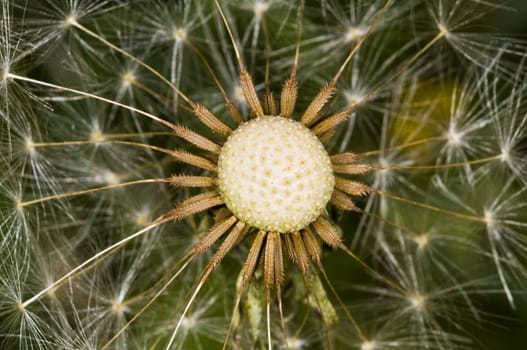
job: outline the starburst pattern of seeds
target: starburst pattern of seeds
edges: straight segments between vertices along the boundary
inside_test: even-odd
[[[363,41],[358,42],[330,82],[323,86],[296,122],[293,118],[298,93],[296,75],[299,53],[299,39],[290,76],[284,83],[279,101],[275,100],[266,78],[263,99],[258,96],[253,81],[244,64],[227,21],[219,3],[215,2],[232,41],[240,72],[240,85],[246,102],[250,109],[250,120],[245,123],[234,103],[224,94],[226,109],[238,127],[234,130],[218,118],[206,107],[192,100],[150,66],[78,23],[75,18],[69,19],[67,23],[109,46],[145,68],[169,85],[189,106],[194,115],[212,131],[225,139],[224,143],[211,140],[180,125],[174,124],[137,109],[129,108],[171,128],[175,135],[201,149],[205,154],[200,155],[178,150],[169,150],[154,146],[143,146],[169,154],[176,160],[209,171],[209,176],[175,175],[168,179],[146,179],[134,183],[171,182],[174,186],[206,188],[212,189],[187,199],[140,231],[98,253],[20,305],[21,310],[49,291],[109,252],[137,236],[167,221],[178,220],[209,209],[224,207],[214,224],[188,255],[177,275],[186,267],[195,256],[204,252],[221,240],[219,247],[197,281],[166,348],[170,348],[193,302],[209,275],[228,253],[247,236],[255,235],[242,271],[235,304],[237,309],[244,289],[254,277],[256,269],[262,269],[267,302],[267,327],[268,343],[271,347],[270,314],[271,289],[276,290],[283,331],[285,331],[281,302],[281,288],[284,276],[284,247],[289,258],[308,280],[313,275],[312,263],[321,270],[321,243],[342,249],[378,277],[394,287],[399,287],[372,270],[359,259],[342,243],[336,228],[324,211],[328,202],[343,210],[358,210],[350,197],[366,195],[372,190],[365,184],[349,179],[348,175],[360,175],[372,170],[370,166],[356,163],[359,156],[349,152],[328,156],[322,143],[332,137],[334,129],[348,118],[359,104],[326,116],[324,109],[334,93],[336,84],[345,67]],[[102,350],[107,348],[142,312],[141,311],[103,346]],[[61,89],[108,102],[109,101],[96,95],[73,89]],[[37,83],[50,87],[58,86],[11,74],[11,78]],[[392,1],[388,0],[378,16],[382,16]],[[297,18],[301,19],[303,7],[302,1]],[[261,147],[263,152],[257,156],[253,152]],[[253,200],[259,195],[263,200]],[[71,194],[78,195],[89,191]]]
[[[97,148],[103,144],[128,145],[170,154],[175,159],[205,169],[207,176],[184,176],[178,175],[171,178],[149,178],[149,179],[126,181],[127,174],[105,169],[97,170],[93,178],[98,186],[101,183],[105,186],[74,191],[70,189],[65,193],[58,193],[54,189],[50,195],[44,195],[45,188],[38,198],[23,200],[22,193],[12,200],[20,220],[25,220],[29,213],[26,207],[44,202],[139,184],[172,182],[175,186],[212,188],[212,190],[184,201],[170,213],[150,224],[150,208],[146,207],[132,213],[133,223],[141,226],[142,229],[108,247],[105,239],[105,249],[97,253],[74,268],[72,266],[67,267],[69,271],[62,277],[45,287],[46,288],[22,302],[22,295],[27,291],[18,290],[12,294],[18,296],[12,301],[23,320],[35,321],[35,333],[52,330],[36,324],[40,323],[44,324],[48,318],[37,321],[27,306],[46,294],[50,299],[57,300],[56,290],[106,257],[113,255],[114,251],[157,226],[174,219],[179,219],[213,207],[219,208],[218,211],[215,210],[216,223],[203,240],[177,266],[182,268],[172,276],[169,282],[130,321],[99,349],[105,350],[124,330],[141,315],[148,306],[163,293],[170,282],[172,282],[191,260],[216,242],[222,244],[201,277],[197,279],[196,285],[190,289],[193,294],[177,324],[187,331],[189,327],[197,327],[198,323],[193,310],[185,315],[199,290],[216,264],[229,252],[229,249],[246,238],[250,239],[254,236],[254,242],[246,259],[246,265],[242,268],[243,282],[238,290],[238,301],[244,287],[256,276],[259,277],[261,274],[256,274],[255,269],[265,272],[265,286],[269,303],[269,289],[277,288],[277,299],[280,298],[280,287],[284,273],[282,250],[285,248],[287,254],[295,264],[298,265],[311,289],[308,291],[310,298],[317,295],[313,289],[318,271],[310,266],[314,261],[316,266],[320,268],[320,240],[328,244],[343,247],[335,233],[335,229],[325,215],[324,209],[329,199],[336,206],[344,209],[355,209],[349,195],[351,196],[368,192],[370,190],[359,182],[354,182],[346,177],[336,176],[335,173],[344,174],[357,174],[368,170],[369,167],[355,163],[357,157],[351,153],[339,154],[328,157],[321,144],[333,137],[334,127],[347,118],[352,110],[365,101],[371,99],[391,81],[407,69],[412,62],[442,37],[450,41],[453,38],[459,39],[458,33],[450,33],[449,30],[456,30],[455,23],[448,23],[438,18],[435,20],[440,33],[406,63],[394,75],[390,76],[374,89],[375,83],[368,94],[351,94],[354,98],[348,98],[350,109],[340,111],[326,118],[325,110],[330,108],[330,102],[333,93],[336,92],[335,83],[342,69],[336,74],[335,78],[320,90],[302,116],[294,113],[298,85],[295,76],[298,56],[296,58],[290,78],[284,84],[279,104],[274,98],[269,85],[269,67],[266,67],[265,92],[260,97],[257,95],[251,78],[242,62],[240,62],[239,102],[244,99],[250,107],[251,113],[240,113],[230,100],[216,77],[214,71],[200,52],[200,49],[187,42],[186,29],[172,28],[174,32],[174,39],[178,45],[185,43],[203,60],[225,100],[226,108],[231,113],[232,120],[238,124],[235,128],[232,123],[228,125],[218,119],[208,108],[193,101],[181,93],[175,86],[180,86],[175,78],[171,77],[172,86],[160,73],[146,64],[141,62],[130,54],[111,43],[95,32],[83,26],[89,22],[81,21],[83,24],[76,21],[83,19],[74,12],[66,12],[67,16],[64,21],[60,16],[60,30],[79,30],[114,49],[158,76],[159,78],[170,86],[178,97],[182,99],[189,105],[180,106],[183,109],[193,111],[196,117],[224,139],[222,141],[212,141],[180,125],[177,125],[132,106],[115,101],[87,91],[79,91],[68,87],[34,79],[29,76],[19,75],[15,66],[5,65],[0,75],[2,77],[2,86],[11,88],[14,81],[30,83],[101,101],[141,114],[172,128],[175,135],[201,148],[201,152],[189,153],[180,150],[169,150],[145,142],[121,141],[121,138],[145,136],[142,132],[135,135],[127,134],[113,135],[105,133],[98,123],[94,122],[89,133],[89,140],[63,141],[60,142],[40,142],[39,136],[34,138],[31,135],[34,133],[25,130],[21,139],[23,157],[27,156],[33,168],[35,166],[35,183],[42,184],[43,179],[47,179],[45,171],[49,167],[44,163],[45,158],[40,153],[45,147],[70,146],[72,145],[96,145]],[[443,169],[443,168],[464,167],[471,168],[473,165],[498,160],[512,169],[517,162],[512,162],[517,156],[511,140],[520,140],[523,134],[513,136],[500,145],[498,154],[483,159],[434,165],[400,165],[402,162],[394,161],[394,157],[384,158],[384,152],[390,151],[390,153],[409,146],[421,145],[426,139],[416,142],[401,145],[394,140],[397,138],[383,140],[391,140],[383,145],[382,149],[367,152],[370,155],[382,153],[373,186],[376,188],[374,191],[381,196],[408,203],[440,213],[484,224],[489,234],[490,246],[492,247],[492,254],[505,292],[511,305],[514,305],[513,294],[509,288],[506,274],[508,261],[500,250],[504,250],[507,256],[513,256],[515,260],[515,252],[506,246],[514,240],[517,244],[518,232],[506,230],[508,225],[504,225],[503,208],[509,209],[509,204],[505,207],[505,200],[500,200],[499,197],[508,197],[505,194],[511,191],[506,189],[496,198],[491,195],[493,205],[484,207],[480,216],[460,213],[384,192],[385,185],[393,175],[390,170],[404,170],[404,169]],[[260,145],[277,144],[270,158],[277,160],[268,164],[261,162],[256,167],[251,166],[226,173],[222,166],[222,159],[227,153],[229,144],[237,135],[245,134],[244,130],[248,125],[255,126],[259,121],[269,121],[275,118],[285,125],[296,125],[311,135],[323,154],[324,165],[314,170],[303,169],[304,164],[295,163],[298,159],[306,159],[301,153],[306,150],[300,149],[292,157],[285,155],[283,145],[286,144],[285,150],[298,149],[289,143],[290,139],[289,135],[280,135],[281,128],[265,134],[262,141],[246,136],[246,141],[252,144],[249,148],[257,148]],[[413,312],[422,320],[421,315],[428,314],[424,323],[436,324],[428,321],[428,318],[439,311],[434,307],[434,298],[443,292],[434,286],[434,295],[428,294],[429,289],[419,277],[413,278],[421,274],[413,269],[417,269],[419,264],[409,266],[408,271],[400,272],[406,269],[397,266],[397,274],[411,274],[411,287],[405,283],[403,275],[399,276],[400,289],[392,284],[405,298],[396,297],[411,306],[403,305],[402,309],[415,311],[407,311],[411,317]],[[471,142],[474,138],[466,128],[456,121],[450,125],[447,135],[433,138],[446,141],[446,152],[449,158],[459,151],[464,154],[463,147]],[[119,297],[111,299],[111,314],[119,315],[120,321],[127,313],[133,312],[133,308],[129,306],[132,300],[126,300],[126,292],[119,291]],[[291,200],[290,205],[283,207],[285,214],[296,212],[290,208],[296,203],[313,215],[295,217],[292,213],[289,222],[277,220],[276,214],[284,214],[275,209],[270,211],[265,210],[276,208],[286,199]],[[131,69],[122,76],[122,87],[127,89],[132,86],[155,97],[161,98],[161,95],[136,81],[138,76]],[[328,186],[322,186],[324,190],[317,192],[315,186],[307,186],[309,190],[316,190],[307,196],[311,201],[302,202],[294,196],[288,196],[289,193],[297,194],[305,192],[301,187],[306,188],[305,182],[316,182],[309,179],[312,177],[323,178],[324,172],[330,175],[318,182]],[[416,233],[410,240],[416,243],[420,254],[431,248],[431,242],[436,239],[436,232]],[[381,338],[368,337],[362,333],[358,323],[354,324],[357,332],[362,341],[360,347],[366,349],[380,348],[384,346]],[[299,181],[287,183],[292,186],[289,188],[276,188],[277,177],[288,175],[290,166],[297,171],[294,178]],[[442,330],[420,325],[419,338],[423,340],[420,347],[430,347],[427,337],[433,331],[433,335],[442,333]],[[242,151],[243,145],[238,144],[231,148],[236,151],[234,155],[229,155],[233,164],[243,163],[246,157]],[[398,224],[398,221],[392,224],[387,217],[375,215],[367,209],[362,213],[382,220],[384,225],[392,225],[403,232],[407,228]],[[360,42],[362,36],[367,36],[375,22],[374,20],[371,28],[368,20],[368,29],[356,31],[359,34],[345,41]],[[442,191],[453,195],[449,197],[458,199],[450,182]],[[315,310],[321,311],[325,326],[331,323],[326,323],[324,308],[319,305],[311,305]],[[285,333],[284,318],[281,313],[282,328],[285,344],[291,344]],[[262,20],[266,10],[263,6],[257,9],[258,20]],[[20,341],[28,344],[36,339],[39,342],[39,336],[29,335],[28,340]],[[460,83],[461,95],[471,91],[473,87],[462,86]],[[241,206],[237,203],[242,195],[248,195],[249,199]],[[268,62],[271,56],[269,52],[269,43],[266,41],[265,57]],[[400,121],[401,118],[398,118],[399,106],[389,112],[394,112],[395,121]],[[253,170],[261,181],[252,181],[250,174]],[[253,220],[254,213],[264,212],[263,218]],[[316,152],[307,156],[307,159],[318,159],[320,155]],[[494,117],[485,120],[483,124],[488,124],[495,119],[501,122],[501,118]],[[7,1],[2,9],[4,15],[12,1]],[[390,264],[398,265],[397,256],[390,258]],[[240,196],[226,196],[229,191],[237,191]],[[230,180],[231,186],[229,191],[225,187],[225,179]],[[25,326],[21,326],[20,339],[27,339],[23,335]],[[46,307],[45,313],[52,317],[53,310]],[[14,97],[13,91],[8,92],[4,91],[6,97]],[[251,201],[257,192],[260,201]],[[249,294],[255,289],[251,289],[247,294],[247,302],[251,303]],[[177,331],[175,331],[167,349],[170,348]],[[485,78],[477,77],[478,87]],[[379,242],[384,245],[384,234],[381,234]],[[370,67],[379,67],[368,60],[367,64]],[[513,94],[514,97],[510,101],[514,101],[522,96]],[[97,334],[97,338],[105,339],[106,335]],[[18,281],[19,265],[16,265],[17,282]],[[494,99],[495,96],[484,94],[484,97]],[[131,267],[135,276],[137,265]],[[257,69],[252,59],[251,69]],[[421,82],[411,87],[423,87]],[[303,346],[302,341],[294,344],[299,347]],[[469,168],[467,171],[467,177],[473,173]],[[369,198],[366,209],[374,198]],[[390,294],[380,290],[384,297]],[[386,248],[390,255],[393,247]],[[90,285],[90,295],[95,293]],[[383,127],[391,124],[383,121]],[[441,340],[436,343],[443,348]],[[461,106],[470,105],[470,103],[461,103]],[[462,115],[461,120],[471,115]],[[415,101],[414,96],[407,101]],[[406,252],[401,252],[406,260]],[[113,281],[112,284],[119,284],[119,281]],[[118,348],[127,348],[127,346],[117,346]],[[162,98],[168,102],[177,102]],[[347,142],[341,144],[341,150]],[[298,23],[301,23],[301,16],[299,16]],[[513,118],[518,114],[512,112]],[[268,314],[268,331],[270,330]],[[10,142],[9,154],[12,151]],[[351,321],[352,318],[344,309]],[[304,5],[300,0],[300,8]],[[273,171],[273,169],[281,169],[281,171]],[[241,174],[245,171],[249,176]],[[251,188],[256,182],[258,186]],[[457,94],[451,95],[457,99]],[[462,108],[456,107],[456,112]],[[8,235],[13,235],[10,229]],[[125,337],[120,338],[125,343]],[[246,118],[250,120],[244,124]],[[114,155],[113,159],[120,159]],[[513,221],[511,225],[519,223]],[[206,102],[207,105],[212,105],[212,103]],[[501,136],[504,139],[510,136]],[[151,134],[164,134],[155,132]],[[344,95],[347,95],[347,91],[344,91]],[[512,182],[508,182],[507,188]],[[238,186],[244,183],[246,186]],[[413,235],[414,232],[406,232]],[[259,307],[256,313],[260,313]],[[74,1],[71,6],[78,2]],[[500,102],[502,97],[497,98]],[[317,45],[318,51],[321,47]],[[426,123],[418,125],[425,126]],[[398,217],[401,212],[396,213]],[[62,252],[58,254],[63,257]],[[499,63],[498,67],[503,68]],[[521,127],[511,129],[521,129]]]
[[[306,115],[319,115],[326,102],[328,87],[324,87],[305,112],[303,124],[282,116],[265,116],[277,113],[263,108],[255,91],[251,78],[242,66],[241,81],[247,100],[257,118],[238,127],[219,151],[219,164],[200,156],[176,151],[171,154],[179,161],[217,172],[219,177],[175,176],[170,179],[173,185],[185,187],[218,187],[186,199],[163,217],[175,220],[224,204],[231,212],[216,223],[194,249],[194,253],[203,253],[226,234],[225,239],[211,260],[202,277],[203,282],[210,272],[241,239],[252,231],[258,231],[242,271],[244,286],[250,281],[259,261],[263,261],[266,291],[281,285],[283,276],[282,244],[284,244],[290,258],[305,274],[309,274],[309,260],[320,261],[320,246],[313,232],[326,244],[348,250],[340,241],[337,231],[323,211],[328,202],[343,210],[353,210],[357,209],[350,196],[364,196],[370,191],[365,184],[334,174],[354,175],[363,174],[371,169],[367,164],[356,164],[357,156],[350,152],[328,156],[318,138],[307,128]],[[225,124],[202,106],[195,115],[214,131],[227,128]],[[296,86],[296,81],[292,84],[285,83],[281,96],[283,110],[281,115],[294,110],[296,90],[292,92],[290,86]],[[210,141],[189,131],[180,135],[205,150]],[[350,112],[336,114],[315,124],[314,130],[336,116],[343,122],[342,115]],[[287,186],[280,192],[280,184]],[[295,221],[297,211],[302,212]],[[287,210],[282,212],[276,208]]]
[[[172,336],[173,341],[181,323],[207,277],[236,244],[253,232],[257,232],[241,272],[242,280],[235,305],[237,307],[244,289],[252,279],[258,265],[262,265],[267,301],[267,319],[269,320],[271,290],[275,288],[281,313],[281,286],[284,278],[283,245],[288,256],[306,278],[310,278],[312,260],[320,269],[321,250],[320,241],[332,247],[337,247],[355,257],[342,242],[336,228],[323,211],[329,202],[343,210],[358,209],[349,196],[363,196],[370,192],[369,187],[362,183],[334,174],[353,175],[363,174],[372,169],[368,165],[356,163],[358,156],[350,152],[328,156],[320,141],[331,136],[333,129],[348,118],[354,109],[348,108],[324,118],[323,110],[335,90],[335,85],[347,61],[341,67],[334,78],[320,90],[304,112],[299,122],[292,119],[297,97],[296,64],[298,60],[298,48],[290,78],[284,83],[278,105],[266,83],[265,93],[261,101],[258,96],[252,79],[244,65],[220,5],[215,2],[232,39],[240,70],[240,83],[246,102],[255,118],[243,124],[238,120],[239,112],[228,108],[233,120],[241,124],[234,131],[206,108],[191,101],[195,116],[214,132],[228,138],[220,149],[211,141],[190,131],[182,132],[179,136],[203,149],[220,155],[217,163],[208,158],[182,152],[171,152],[177,160],[217,173],[216,177],[174,176],[171,181],[174,185],[186,187],[215,187],[210,191],[188,198],[164,216],[164,220],[176,220],[224,204],[230,213],[223,215],[194,248],[193,255],[203,253],[225,236],[220,246],[209,262],[199,279]],[[272,343],[268,326],[268,344]]]

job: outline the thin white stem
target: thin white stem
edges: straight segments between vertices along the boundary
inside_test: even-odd
[[[184,310],[181,316],[180,317],[178,322],[166,347],[166,350],[169,350],[173,344],[178,331],[181,326],[183,321],[184,321],[186,314],[190,308],[196,297],[202,287],[204,283],[203,279],[196,287],[190,299],[186,305]],[[208,273],[204,275],[205,280]]]
[[[332,80],[332,83],[335,84],[342,74],[345,68],[355,54],[370,35],[376,27],[390,6],[393,0],[387,0],[372,24],[369,27],[367,31],[359,40],[346,58],[343,64],[342,64]]]
[[[83,195],[105,190],[117,188],[139,184],[154,183],[165,182],[169,182],[171,179],[161,178],[154,179],[147,179],[131,181],[129,182],[103,186],[84,190],[73,192],[58,194],[26,201],[17,204],[17,208],[20,208],[47,201]]]
[[[237,60],[241,68],[244,66],[243,61],[235,40],[231,29],[223,10],[218,0],[215,0],[215,4],[224,23],[229,36],[233,45],[234,52]]]
[[[117,143],[120,141],[111,141],[115,139],[140,138],[161,135],[174,135],[170,132],[145,132],[143,133],[132,133],[110,134],[100,134],[100,139],[86,140],[57,141],[55,142],[31,142],[29,146],[36,148],[70,146],[93,145],[99,144],[110,143]]]
[[[155,69],[144,62],[123,49],[113,44],[101,36],[80,24],[74,18],[70,22],[73,26],[96,39],[100,41],[109,47],[127,57],[140,65],[149,71],[170,87],[190,105],[194,105],[194,102],[189,98],[171,82]]]
[[[150,225],[117,242],[103,250],[97,253],[90,258],[86,260],[50,285],[39,292],[32,297],[23,302],[20,306],[23,309],[37,300],[50,291],[59,286],[59,285],[79,272],[83,272],[89,266],[93,263],[103,259],[108,254],[120,248],[132,240],[143,235],[152,229],[170,220],[171,219],[162,219],[164,220],[157,221]]]
[[[56,89],[73,93],[91,98],[105,102],[137,113],[147,117],[164,125],[172,128],[172,124],[169,122],[153,115],[149,113],[133,107],[120,103],[116,101],[83,91],[62,86],[38,80],[18,75],[11,73],[7,73],[7,77],[15,80],[24,81],[35,84]]]
[[[351,109],[355,110],[369,101],[376,96],[383,89],[390,83],[402,74],[420,57],[425,53],[437,42],[447,34],[445,31],[441,31],[433,38],[422,48],[413,56],[400,67],[396,72],[383,82],[377,87],[358,102],[353,105]]]
[[[108,348],[124,331],[152,305],[154,301],[158,299],[173,282],[177,278],[181,272],[183,272],[192,260],[195,255],[191,255],[187,260],[175,273],[162,287],[130,320],[115,334],[114,334],[112,338],[105,343],[99,350],[104,350]],[[188,256],[188,255],[183,258],[184,261]]]
[[[422,170],[441,169],[445,169],[459,167],[463,167],[469,165],[475,165],[501,159],[502,155],[501,154],[492,156],[480,159],[469,161],[452,163],[442,164],[420,165],[405,165],[383,166],[377,166],[376,169],[379,170],[406,170],[404,169],[413,170]]]

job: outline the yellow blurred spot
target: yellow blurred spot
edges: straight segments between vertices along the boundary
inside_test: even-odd
[[[185,316],[184,318],[183,316],[182,326],[187,329],[190,329],[194,327],[196,323],[195,319],[193,317],[189,316]]]
[[[109,185],[116,185],[120,183],[120,179],[118,175],[111,171],[105,171],[101,176],[103,182],[104,182]]]
[[[46,294],[47,294],[47,296],[51,299],[56,299],[56,288],[52,288],[48,290]]]
[[[21,199],[18,199],[14,202],[16,203],[15,208],[16,206],[17,211],[21,212],[24,205]]]
[[[69,15],[64,21],[65,26],[68,27],[73,26],[77,24],[76,15],[72,13],[72,14]]]
[[[28,153],[33,154],[35,151],[35,145],[31,138],[27,138],[25,142],[25,148]]]
[[[415,295],[409,297],[409,300],[413,307],[417,309],[421,309],[423,307],[425,300],[425,298],[421,295]]]
[[[364,97],[363,95],[356,93],[349,92],[345,92],[344,95],[348,106],[353,106],[363,101]]]
[[[457,145],[461,143],[462,138],[462,134],[454,131],[450,131],[447,135],[447,138],[449,143]]]
[[[449,32],[445,25],[441,24],[438,24],[439,34],[441,34],[442,36],[446,36],[450,33]]]
[[[504,162],[509,162],[511,158],[510,155],[510,151],[507,149],[503,149],[500,158],[500,160]]]
[[[129,71],[122,75],[122,85],[126,87],[130,86],[130,85],[136,81],[136,79],[135,75],[133,71]]]
[[[361,350],[374,350],[376,346],[376,343],[373,341],[367,341],[361,344]]]
[[[7,81],[10,77],[9,68],[4,66],[3,68],[2,66],[2,81]]]
[[[422,234],[414,238],[414,240],[416,243],[419,249],[423,249],[429,242],[429,238],[427,234]]]
[[[236,85],[233,90],[234,99],[239,103],[245,103],[245,97],[243,91],[243,90],[240,85]]]
[[[148,215],[144,213],[139,213],[136,218],[136,224],[139,226],[146,226],[150,221]]]
[[[346,32],[345,39],[347,41],[355,41],[361,38],[365,33],[365,32],[364,28],[350,26]]]
[[[488,226],[492,226],[495,222],[494,214],[489,211],[485,211],[484,218],[485,222]]]
[[[105,140],[104,134],[99,131],[93,131],[90,135],[90,140],[93,142],[101,142]]]
[[[174,28],[173,26],[173,36],[175,41],[178,42],[183,42],[185,41],[187,37],[187,33],[185,29],[184,28],[180,28],[175,26]]]
[[[306,345],[306,342],[303,340],[297,337],[288,337],[286,341],[287,341],[287,348],[292,350],[301,349]]]
[[[121,302],[114,302],[116,303],[112,304],[112,310],[114,313],[121,314],[127,311],[128,307],[127,309],[126,305]]]

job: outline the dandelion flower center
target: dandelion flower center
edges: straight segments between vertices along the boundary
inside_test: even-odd
[[[218,166],[219,188],[226,205],[237,218],[259,229],[284,233],[302,229],[315,220],[324,209],[332,194],[335,181],[329,156],[318,138],[302,124],[293,120],[278,116],[267,116],[251,120],[235,130],[224,145],[219,156]]]

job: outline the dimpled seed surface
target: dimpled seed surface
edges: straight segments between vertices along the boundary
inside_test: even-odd
[[[294,231],[304,228],[316,219],[324,209],[332,194],[334,185],[334,178],[330,159],[319,139],[300,123],[280,116],[265,116],[247,122],[234,131],[222,148],[219,158],[218,167],[219,187],[225,203],[236,217],[256,228],[283,233]]]

